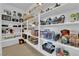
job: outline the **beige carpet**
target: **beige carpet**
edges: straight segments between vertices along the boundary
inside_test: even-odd
[[[1,55],[6,56],[43,56],[43,55],[31,47],[31,46],[27,44],[23,44],[21,45],[17,44],[15,45],[3,48],[2,51],[3,54]]]

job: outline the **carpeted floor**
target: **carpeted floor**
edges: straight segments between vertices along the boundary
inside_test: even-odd
[[[27,44],[23,44],[21,45],[17,44],[15,45],[3,48],[2,51],[2,55],[5,56],[42,56],[44,55],[40,53],[31,47],[31,46]]]

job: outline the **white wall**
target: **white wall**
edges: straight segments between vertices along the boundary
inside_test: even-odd
[[[2,24],[1,19],[1,15],[0,16],[0,57],[2,54],[2,50],[1,39],[1,22]],[[3,9],[1,7],[2,5],[0,3],[0,15],[1,13],[1,9]]]

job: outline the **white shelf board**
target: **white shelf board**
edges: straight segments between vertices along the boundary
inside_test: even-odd
[[[41,20],[45,19],[47,17],[52,15],[53,16],[60,14],[66,13],[69,12],[76,10],[79,10],[78,6],[79,8],[79,4],[75,4],[71,3],[72,4],[68,3],[65,3],[67,4],[64,4],[52,10],[41,15]]]
[[[72,46],[60,43],[61,42],[50,40],[48,40],[44,38],[39,38],[46,42],[50,42],[55,44],[58,45],[69,48],[79,51],[79,48],[77,47]]]
[[[20,24],[20,22],[16,22],[4,20],[2,20],[2,24],[6,24],[9,25],[10,24],[15,25],[16,24]]]
[[[27,43],[28,44],[32,47],[36,49],[37,51],[39,48],[38,44],[36,45],[32,44],[28,39],[25,39],[25,40]]]
[[[51,27],[58,26],[56,27],[61,26],[72,25],[79,24],[79,21],[74,21],[76,22],[69,22],[56,24],[45,25],[41,25],[41,27]]]

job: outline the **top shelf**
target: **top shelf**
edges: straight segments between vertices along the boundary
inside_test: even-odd
[[[61,6],[54,8],[54,9],[47,12],[45,12],[45,13],[40,15],[41,19],[41,20],[46,18],[47,17],[52,15],[53,16],[64,13],[70,12],[75,10],[79,10],[78,6],[79,8],[79,4],[75,3],[77,4],[73,3],[75,4],[71,3],[72,4],[67,3],[66,4],[62,4]]]
[[[51,10],[50,10],[47,12],[42,13],[41,16],[45,15],[46,14],[55,10],[58,8],[62,7],[62,6],[66,4],[62,4],[61,6],[56,7]]]

